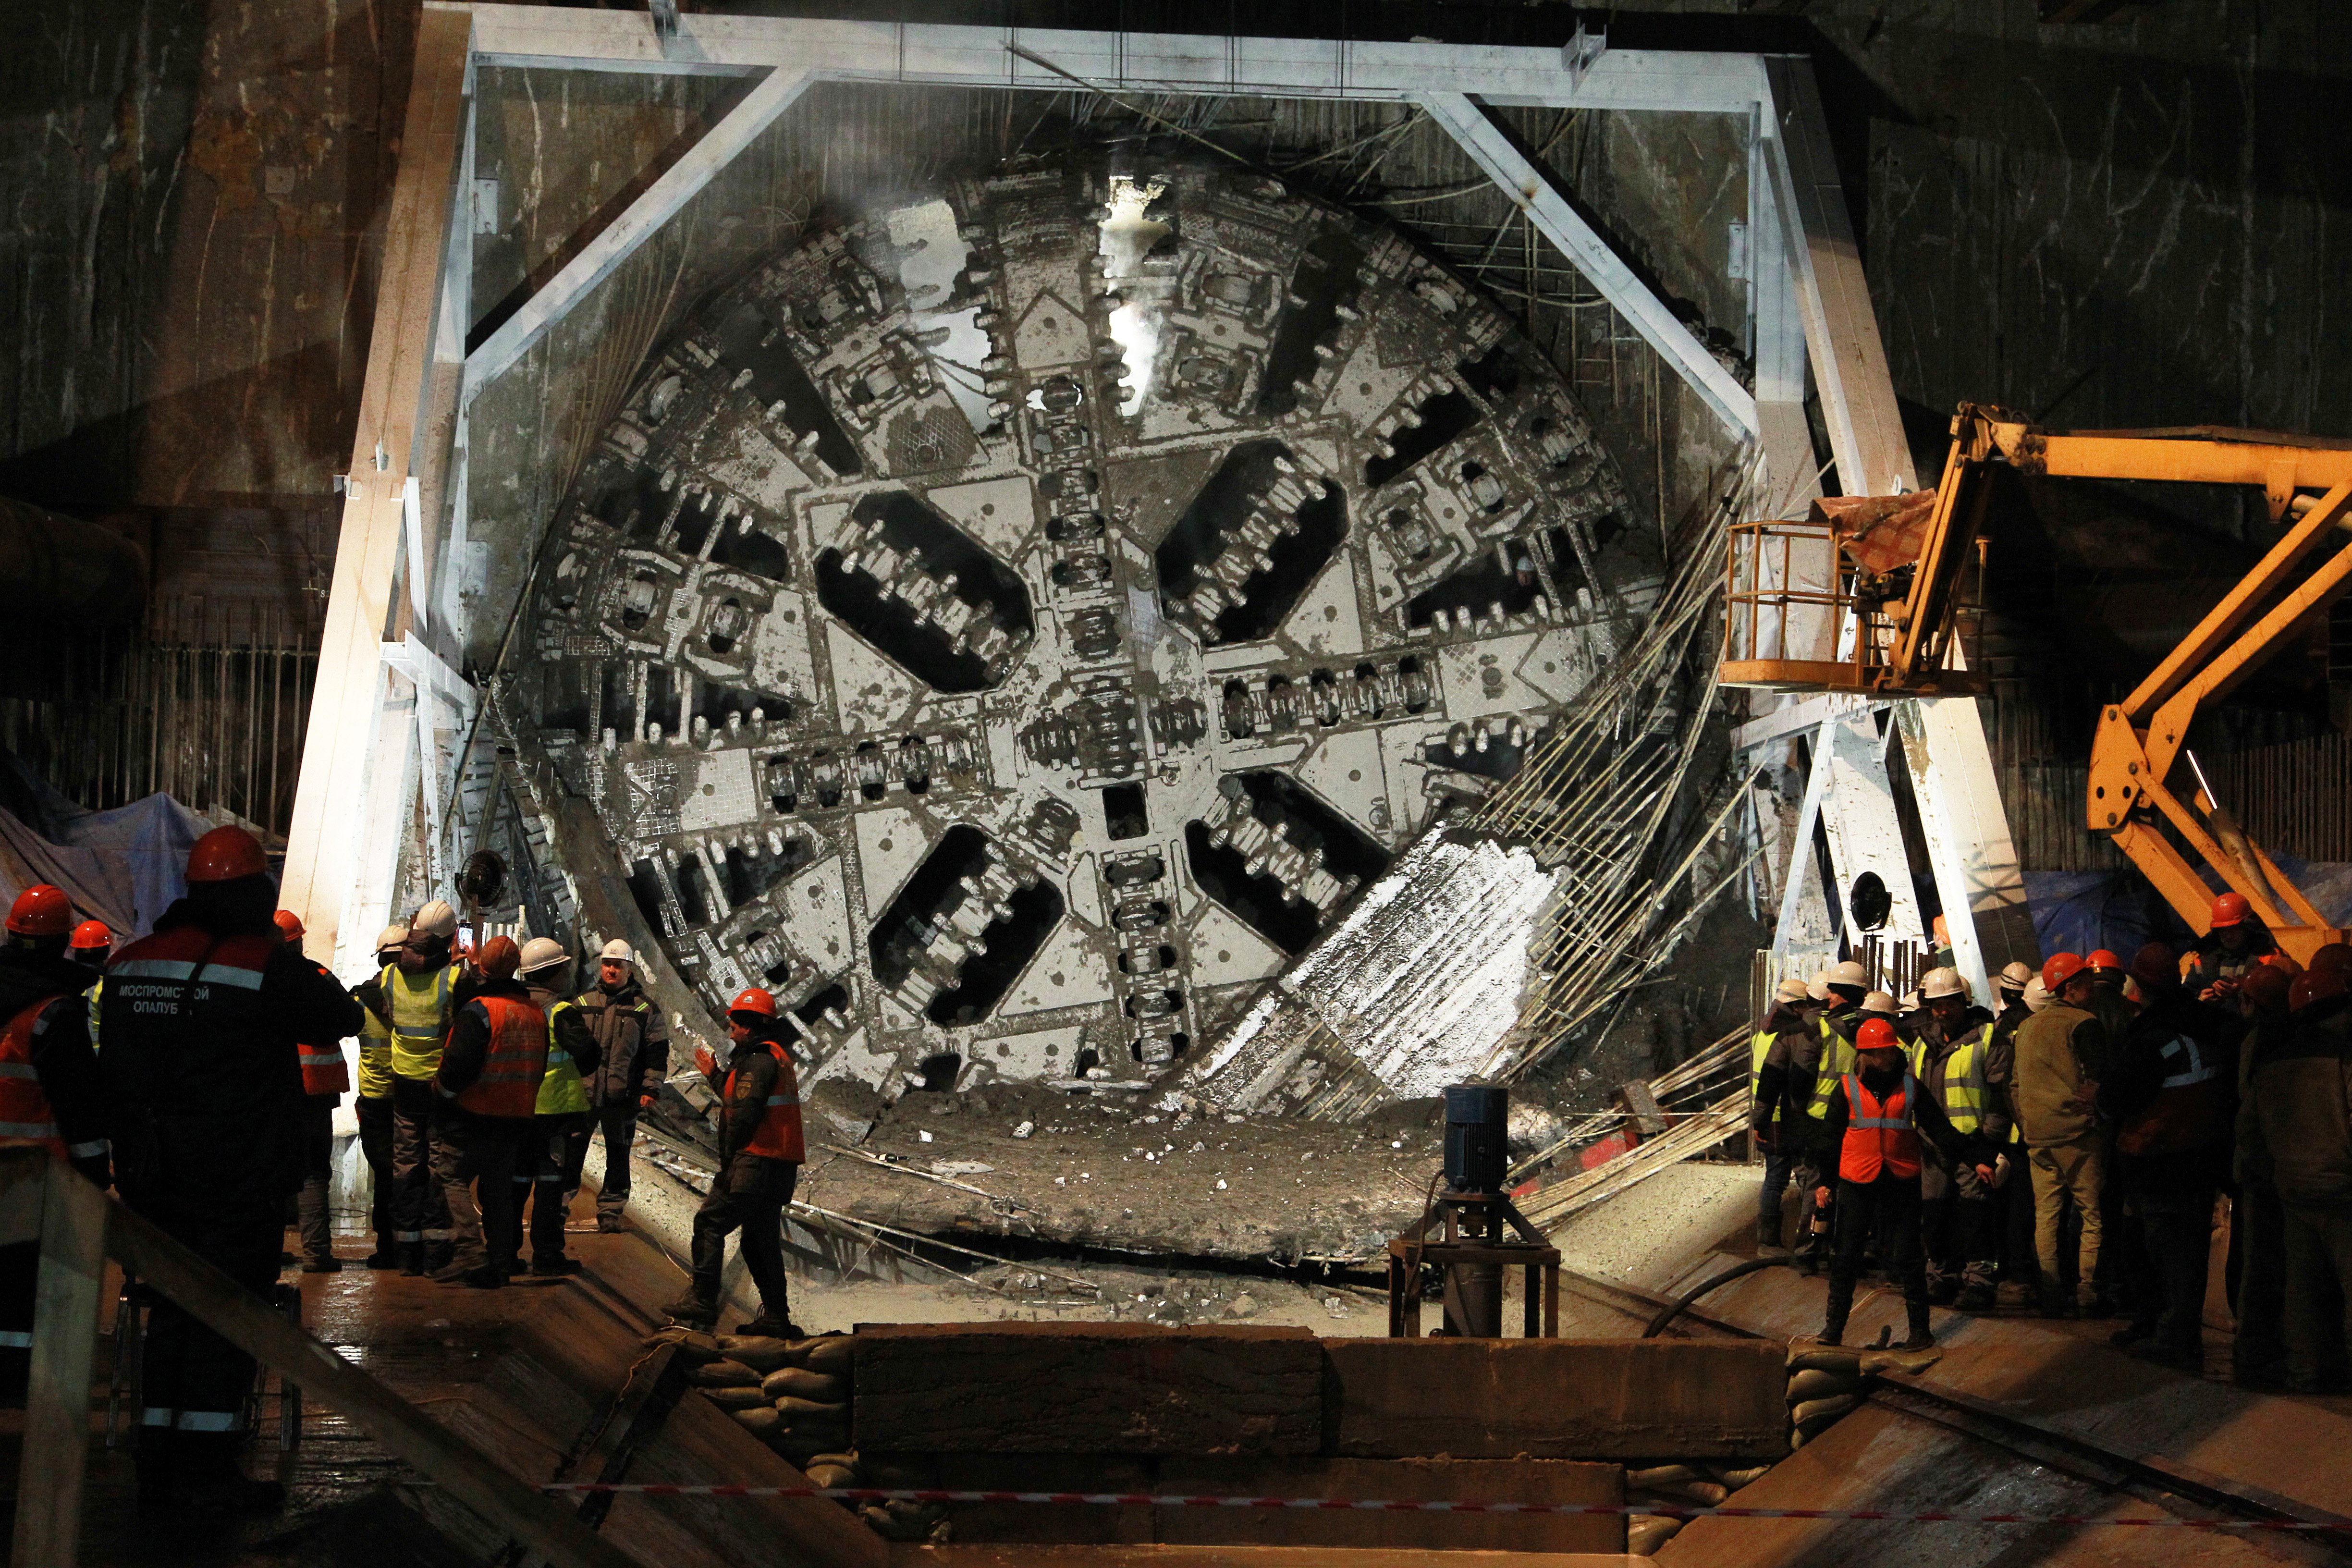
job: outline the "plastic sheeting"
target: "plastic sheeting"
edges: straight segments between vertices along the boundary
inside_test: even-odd
[[[88,811],[54,791],[18,758],[0,752],[0,898],[10,901],[27,886],[47,881],[66,890],[80,917],[102,920],[115,931],[118,944],[149,932],[154,921],[185,890],[184,869],[189,847],[215,824],[161,792],[120,808]]]
[[[2038,942],[2042,954],[2064,952],[2085,953],[2104,947],[2126,957],[2149,941],[2163,941],[2180,948],[2194,940],[2194,933],[2137,870],[2088,873],[2026,872],[2023,876]],[[2352,925],[2352,862],[2306,862],[2279,853],[2273,858],[2333,926]]]

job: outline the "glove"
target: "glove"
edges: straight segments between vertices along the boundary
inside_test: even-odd
[[[641,1110],[652,1109],[656,1103],[657,1096],[651,1094],[645,1094],[638,1100],[638,1107]]]
[[[1829,1186],[1817,1186],[1814,1192],[1814,1200],[1816,1208],[1827,1208],[1832,1205],[1832,1191]]]
[[[1994,1184],[1995,1167],[1990,1164],[1979,1163],[1975,1168],[1981,1181],[1989,1186]]]

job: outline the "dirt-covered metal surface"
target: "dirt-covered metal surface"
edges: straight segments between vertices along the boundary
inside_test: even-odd
[[[1658,577],[1647,531],[1623,529],[1624,489],[1557,372],[1467,286],[1403,241],[1239,169],[1056,163],[877,205],[787,251],[701,311],[644,375],[574,487],[535,601],[515,740],[603,828],[556,840],[574,876],[626,877],[621,919],[714,1014],[744,984],[772,985],[798,1008],[814,1058],[803,1081],[968,1088],[995,1080],[1152,1081],[1220,1036],[1427,824],[1448,793],[1475,794],[1516,768],[1526,742],[1622,647]]]

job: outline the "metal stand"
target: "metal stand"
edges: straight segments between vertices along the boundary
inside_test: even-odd
[[[1432,1210],[1410,1233],[1388,1242],[1389,1337],[1420,1338],[1419,1279],[1423,1264],[1435,1264],[1444,1270],[1444,1323],[1438,1333],[1448,1337],[1502,1338],[1503,1269],[1525,1268],[1523,1335],[1529,1338],[1558,1336],[1559,1254],[1502,1194],[1446,1192],[1434,1198]],[[1432,1226],[1443,1223],[1441,1240],[1423,1240]],[[1506,1225],[1517,1237],[1505,1235]]]

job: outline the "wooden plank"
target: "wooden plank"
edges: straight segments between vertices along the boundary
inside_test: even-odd
[[[287,1322],[274,1310],[151,1223],[117,1204],[108,1203],[110,1248],[122,1264],[239,1349],[313,1393],[459,1502],[559,1568],[636,1568],[628,1556],[587,1528],[562,1505],[517,1481],[494,1461],[332,1351]]]
[[[1268,1546],[970,1544],[940,1546],[900,1545],[888,1557],[893,1568],[1623,1568],[1650,1563],[1652,1559],[1616,1553],[1459,1552],[1402,1548],[1351,1548]]]
[[[1318,1458],[1234,1460],[1187,1459],[1163,1461],[1154,1490],[1166,1494],[1319,1497],[1405,1500],[1507,1501],[1617,1506],[1624,1501],[1623,1469],[1617,1464],[1557,1460],[1491,1459],[1378,1459]],[[1173,1544],[1273,1545],[1549,1552],[1617,1552],[1625,1545],[1624,1515],[1451,1513],[1413,1511],[1203,1509],[1158,1510],[1158,1540]]]
[[[11,1561],[20,1568],[72,1568],[77,1561],[81,1499],[89,1449],[91,1375],[105,1261],[108,1201],[101,1190],[53,1162],[46,1175],[33,1348]]]

